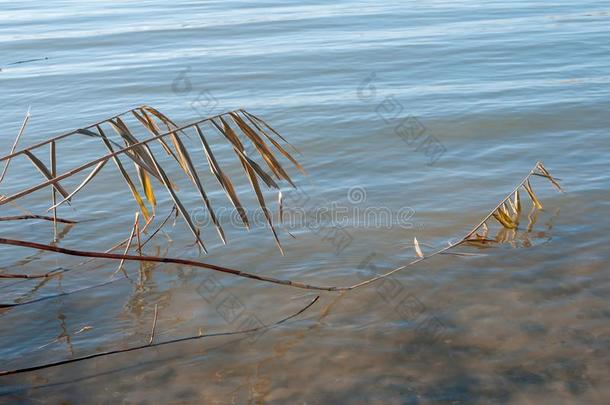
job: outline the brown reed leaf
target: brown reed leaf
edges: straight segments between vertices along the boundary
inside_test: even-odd
[[[538,161],[536,165],[537,169],[541,172],[542,176],[545,177],[550,180],[552,184],[558,192],[563,192],[563,190],[556,179],[552,176],[540,161]],[[534,173],[537,174],[539,173]]]
[[[219,184],[220,184],[228,198],[240,216],[242,222],[249,230],[249,221],[245,211],[238,197],[234,187],[230,179],[221,169],[199,125],[196,125],[195,128],[201,142],[211,172],[216,178]]]
[[[206,254],[207,250],[205,247],[203,242],[200,237],[200,232],[194,224],[188,211],[172,187],[169,178],[150,150],[147,145],[144,145],[156,170],[162,178],[163,184],[170,195],[179,213],[182,215],[186,222],[189,229],[195,238],[197,243]]]
[[[256,177],[255,170],[255,163],[247,158],[243,146],[231,128],[221,116],[222,129],[221,130],[226,137],[231,141],[238,156],[241,162],[248,179],[255,193],[260,206],[264,214],[281,254],[284,255],[284,252],[273,224],[271,216],[266,206],[265,200]],[[273,181],[275,188],[280,188]],[[265,183],[270,187],[272,186],[268,183]],[[213,119],[212,122],[216,122]]]
[[[150,214],[140,194],[134,184],[129,175],[123,166],[118,156],[113,156],[112,158],[116,165],[120,173],[128,186],[128,187],[146,220],[150,219]],[[114,152],[113,148],[110,142],[107,137],[103,135],[102,129],[98,126],[98,130],[102,136],[102,140],[107,149],[112,153]]]
[[[255,128],[267,138],[282,155],[292,162],[295,167],[304,175],[306,175],[306,171],[304,169],[293,156],[282,147],[272,136],[268,135],[266,131],[244,110],[240,110],[240,113],[246,117]]]
[[[524,184],[523,186],[527,192],[531,199],[534,205],[537,209],[542,209],[542,205],[537,197],[534,192],[530,182],[529,178]]]
[[[244,122],[240,116],[232,112],[229,114],[235,124],[240,128],[241,132],[249,138],[271,171],[275,174],[278,179],[284,179],[290,183],[294,187],[296,187],[293,182],[260,136],[250,127]]]
[[[43,162],[34,155],[31,151],[28,150],[24,152],[29,159],[32,163],[39,171],[43,176],[50,180],[55,179],[51,172]],[[58,181],[57,183],[53,183],[53,187],[65,198],[67,198],[69,194]]]

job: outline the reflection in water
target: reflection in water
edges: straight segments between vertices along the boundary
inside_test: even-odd
[[[23,295],[16,298],[14,302],[18,303],[30,300],[36,293],[39,290],[50,281],[61,275],[63,268],[61,267],[56,267],[48,272],[59,271],[58,274],[47,278],[39,279],[33,279],[37,284],[28,292]],[[23,267],[30,264],[43,257],[45,253],[44,251],[38,251],[11,265],[11,272],[16,268]],[[70,231],[73,228],[74,224],[64,224],[54,240],[48,243],[53,246],[58,246],[61,241]],[[32,282],[32,280],[25,279],[0,286],[0,290],[5,289],[14,288],[24,283]]]
[[[68,332],[68,328],[66,324],[66,318],[64,314],[59,312],[57,318],[60,322],[61,333],[57,336],[56,341],[65,340],[68,350],[70,355],[74,355],[74,351],[72,345],[72,341],[70,333]]]
[[[498,226],[494,237],[490,239],[489,235],[490,229],[486,227],[482,234],[477,234],[477,239],[468,240],[465,245],[475,246],[481,248],[486,248],[493,247],[498,244],[506,244],[514,248],[529,248],[538,244],[548,242],[551,238],[551,232],[553,228],[555,220],[559,217],[560,212],[560,208],[555,209],[545,224],[545,230],[541,231],[537,230],[534,233],[534,227],[538,219],[540,209],[532,207],[527,217],[528,221],[527,227],[522,230],[518,227],[514,229],[510,229]]]
[[[126,279],[133,283],[131,279],[125,271],[122,265],[117,268],[109,280],[99,284],[79,288],[69,292],[61,292],[42,298],[33,299],[34,295],[51,280],[60,280],[63,274],[69,272],[92,272],[95,270],[106,269],[108,265],[106,261],[94,258],[92,258],[74,265],[70,268],[58,267],[50,271],[54,273],[48,277],[30,280],[26,279],[20,280],[0,287],[0,290],[17,286],[21,284],[36,281],[37,283],[30,291],[14,299],[14,303],[21,304],[25,304],[53,298],[67,295],[94,288],[106,286],[121,279],[114,277],[118,270],[122,270]],[[69,231],[74,224],[68,224],[59,234],[56,240],[50,244],[55,247]],[[139,262],[140,266],[138,286],[142,286],[147,276],[143,266],[143,262]],[[31,259],[21,265],[28,264],[38,258],[42,257],[43,250],[33,255]],[[167,255],[171,245],[166,243],[163,255]],[[102,262],[94,267],[84,266],[95,261]],[[161,246],[155,246],[156,251],[156,255],[161,255]],[[149,268],[154,268],[155,263],[146,263]],[[151,235],[147,241],[148,242],[154,235]],[[121,247],[118,243],[114,248]]]
[[[12,269],[16,268],[23,267],[41,258],[45,253],[44,251],[36,251],[36,252],[21,259],[11,265]],[[55,238],[48,243],[53,246],[58,246],[61,241],[70,231],[73,228],[74,224],[63,224],[61,231],[57,234]]]

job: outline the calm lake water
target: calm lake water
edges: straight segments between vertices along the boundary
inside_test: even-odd
[[[532,181],[544,206],[529,232],[523,222],[517,235],[495,249],[459,248],[481,256],[438,256],[396,274],[389,280],[344,294],[325,293],[309,311],[279,327],[258,334],[207,338],[0,378],[0,403],[87,403],[324,404],[328,403],[441,404],[610,404],[610,310],[609,305],[610,219],[610,7],[607,1],[500,2],[496,1],[348,1],[324,2],[157,1],[117,2],[0,2],[0,83],[1,95],[0,148],[7,154],[29,105],[33,113],[20,147],[97,121],[142,104],[151,104],[181,123],[241,107],[265,119],[298,147],[307,177],[290,170],[301,191],[284,190],[285,209],[303,208],[310,215],[325,207],[340,213],[338,226],[350,237],[346,247],[324,237],[330,226],[292,223],[277,227],[287,256],[281,256],[263,222],[247,233],[225,220],[229,243],[224,247],[209,224],[202,229],[210,254],[200,256],[182,219],[146,247],[145,253],[196,259],[262,274],[320,284],[348,285],[413,259],[412,238],[417,237],[425,253],[463,235],[524,177],[538,159],[561,181],[567,193],[557,194],[543,178]],[[297,311],[313,298],[314,293],[180,266],[126,264],[128,279],[0,312],[0,371],[147,343],[156,305],[159,309],[155,340],[242,329],[257,322],[272,323]],[[114,167],[110,165],[59,215],[88,222],[62,228],[60,246],[103,251],[129,235],[136,206]],[[91,261],[2,245],[0,272],[39,273],[60,267],[71,271],[46,281],[0,280],[0,302],[12,304],[108,282],[117,268],[117,262]],[[2,236],[50,244],[54,232],[49,222],[2,222]],[[58,145],[60,171],[106,153],[85,138]],[[23,158],[14,160],[0,190],[5,195],[41,179],[39,173]],[[203,153],[194,142],[193,153],[217,207],[230,207],[205,165]],[[19,203],[34,212],[45,213],[50,193],[46,188]],[[239,162],[217,143],[225,170],[240,178]],[[256,206],[243,176],[237,188],[252,209]],[[183,190],[185,204],[202,214],[197,195]],[[159,214],[170,208],[168,197],[158,188]],[[365,214],[366,207],[385,213],[377,223]],[[11,204],[2,206],[2,216],[19,214]],[[171,176],[181,177],[176,165],[167,164]],[[71,191],[82,177],[64,183]],[[276,212],[275,193],[267,201]],[[46,150],[37,153],[46,161]]]

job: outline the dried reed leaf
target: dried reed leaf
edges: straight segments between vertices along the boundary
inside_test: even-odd
[[[141,231],[139,223],[139,214],[140,213],[136,212],[135,217],[136,232],[137,240],[137,250],[139,255],[141,256],[142,254],[142,245],[140,235],[142,231]]]
[[[116,132],[123,138],[127,146],[132,146],[139,143],[138,139],[133,136],[131,132],[128,128],[120,118],[116,118],[115,120],[110,120],[108,121]],[[150,168],[154,167],[152,160],[147,152],[146,145],[136,145],[132,150],[133,154],[137,156],[141,160]],[[135,165],[143,166],[137,163]]]
[[[506,201],[505,201],[500,205],[499,209],[502,213],[505,216],[509,218],[510,218],[510,213],[508,209]]]
[[[163,184],[166,188],[175,204],[178,212],[183,216],[190,230],[195,237],[197,243],[202,249],[207,254],[207,250],[204,245],[204,244],[199,235],[199,231],[194,224],[191,219],[190,215],[173,189],[170,181],[168,177],[148,147],[145,144],[144,146],[155,168],[160,175],[162,179]]]
[[[186,166],[186,170],[190,175],[191,180],[195,185],[207,209],[219,235],[223,243],[226,244],[226,240],[224,232],[219,221],[216,216],[210,201],[205,192],[190,155],[179,137],[175,133],[173,137],[174,140],[174,144]]]
[[[211,171],[214,175],[232,204],[239,214],[243,224],[249,229],[249,221],[245,211],[238,197],[234,187],[230,179],[221,169],[202,131],[198,125],[195,125],[196,131],[201,141],[206,158]]]
[[[136,169],[138,173],[141,185],[142,185],[145,195],[151,206],[154,216],[155,208],[157,204],[152,184],[148,175],[140,166],[136,165]]]
[[[263,120],[258,117],[255,115],[250,113],[245,110],[241,110],[244,114],[256,121],[263,126],[264,126],[273,133],[277,136],[284,142],[290,146],[295,152],[299,153],[298,149],[296,148],[289,142],[280,134],[273,128]]]
[[[223,125],[221,131],[231,142],[241,162],[248,179],[255,193],[260,206],[266,218],[268,224],[271,230],[277,245],[282,255],[284,255],[284,252],[273,224],[271,216],[266,206],[264,197],[262,193],[256,176],[255,169],[252,165],[253,162],[248,159],[243,152],[244,150],[243,146],[233,131],[223,118],[220,116],[220,120]]]
[[[42,161],[40,161],[30,150],[24,150],[26,155],[43,176],[47,178],[47,180],[51,180],[56,176],[53,176],[51,172]],[[53,186],[64,198],[67,198],[69,194],[57,181]]]
[[[62,200],[56,204],[51,207],[47,208],[47,212],[58,207],[70,199],[91,181],[95,176],[108,162],[107,160],[103,160],[97,164],[89,174],[70,194],[67,198]]]
[[[537,162],[536,166],[539,171],[540,171],[542,175],[550,180],[552,184],[558,192],[563,192],[563,190],[556,179],[548,172],[541,162]]]
[[[496,210],[492,215],[500,224],[506,228],[511,229],[516,228],[516,226],[509,216],[508,218],[505,213],[500,210]]]
[[[524,187],[531,199],[536,208],[541,209],[542,205],[535,194],[531,185],[529,179],[523,185]]]
[[[141,165],[134,161],[137,173],[146,198],[150,204],[154,215],[156,204],[156,200],[152,184],[148,175]],[[124,140],[127,146],[131,146],[138,143],[138,139],[134,136],[124,122],[118,116],[114,121],[110,120],[109,122],[115,130]],[[154,167],[154,163],[147,153],[148,147],[147,145],[139,145],[133,149],[135,154],[150,167]],[[158,173],[158,169],[154,171]]]
[[[163,138],[158,138],[166,152],[176,161],[186,175],[194,182],[193,171],[189,169],[189,165],[185,157],[186,149],[183,145],[176,132],[171,132],[169,136],[176,150],[175,154],[170,146],[165,142]],[[159,135],[161,132],[158,126],[151,117],[147,113],[145,109],[140,109],[143,117],[140,117],[134,110],[134,114],[153,135]],[[173,128],[167,123],[165,123],[170,132]],[[165,116],[157,111],[157,113],[166,118]],[[185,134],[184,130],[179,132]]]
[[[151,184],[146,174],[141,172],[147,172],[161,182],[162,182],[160,176],[154,167],[146,152],[147,145],[138,145],[125,154],[133,161],[139,176],[142,186],[146,189],[145,183]],[[129,147],[139,143],[139,141],[131,132],[125,123],[117,116],[116,121],[110,120],[108,122],[112,127],[121,137],[124,140],[125,146]],[[110,140],[115,145],[122,149],[123,147]],[[103,137],[107,138],[105,134],[101,132]]]
[[[138,191],[127,172],[124,168],[118,156],[114,155],[112,158],[116,165],[119,171],[127,184],[134,198],[146,220],[150,219],[150,214],[140,195]],[[100,126],[96,126],[101,136],[103,142],[110,153],[115,152],[108,138],[104,135],[103,131]]]
[[[192,162],[189,166],[188,159],[188,153],[182,142],[174,131],[170,134],[170,138],[177,152],[178,159],[176,159],[182,169],[187,176],[191,178],[192,181],[194,181],[193,177],[195,173],[192,169]]]
[[[243,134],[248,138],[249,138],[271,171],[275,174],[278,179],[284,179],[290,183],[294,187],[296,187],[289,176],[275,157],[273,153],[262,139],[252,128],[248,126],[238,114],[231,112],[229,114],[233,121],[240,129]]]
[[[141,115],[135,110],[131,111],[138,121],[154,136],[161,134],[161,131],[154,121],[147,115],[145,111],[141,109],[140,111],[142,115]],[[178,159],[177,158],[169,146],[163,138],[158,138],[159,141],[166,153],[174,157],[174,159]]]
[[[483,238],[486,238],[489,232],[489,229],[486,223],[487,222],[483,222],[482,226],[483,230]]]
[[[251,169],[261,178],[269,188],[279,189],[279,187],[275,181],[254,161],[247,156],[243,145],[233,130],[222,117],[218,117],[222,125],[219,125],[213,118],[211,121],[221,134],[223,134],[231,143],[235,152],[243,165],[247,165]]]
[[[511,224],[513,228],[516,228],[518,224],[519,223],[515,220],[513,218],[508,211],[509,210],[505,207],[501,214],[505,220]]]
[[[148,106],[142,106],[141,109],[149,112],[155,116],[162,122],[167,126],[168,132],[174,129],[176,129],[180,128],[176,123],[164,114],[152,107]],[[182,133],[188,138],[189,138],[188,134],[187,134],[181,130],[178,131]]]
[[[294,166],[304,175],[307,175],[304,169],[292,155],[288,152],[271,136],[267,132],[245,111],[241,109],[241,113],[251,122],[254,127],[268,139],[281,154],[291,161]]]
[[[518,218],[520,214],[520,212],[519,210],[512,200],[510,198],[505,202],[507,202],[513,214],[513,218]]]

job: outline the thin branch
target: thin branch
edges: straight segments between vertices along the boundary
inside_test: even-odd
[[[57,173],[56,150],[56,143],[51,141],[50,146],[50,156],[51,176],[55,177]],[[53,208],[52,212],[53,214],[53,221],[54,241],[58,240],[57,239],[57,208]],[[55,187],[51,187],[51,195],[52,207],[57,203],[57,198],[56,191]],[[68,199],[69,195],[65,198]]]
[[[171,217],[173,213],[174,213],[176,209],[175,205],[174,205],[167,216],[153,233],[142,243],[142,247],[146,245],[164,226]],[[146,226],[142,229],[145,230]]]
[[[320,297],[316,296],[312,301],[295,313],[269,325],[265,325],[237,331],[227,332],[221,332],[206,334],[202,334],[163,341],[156,343],[149,343],[125,349],[119,349],[101,352],[65,360],[34,366],[18,369],[4,371],[0,371],[0,376],[4,376],[39,370],[86,360],[115,354],[141,350],[153,347],[157,347],[181,342],[211,337],[226,336],[251,333],[274,328],[298,316],[307,310],[317,302]]]
[[[75,224],[77,223],[77,221],[65,219],[60,217],[54,218],[50,216],[39,215],[35,214],[26,214],[28,215],[10,216],[0,217],[0,222],[3,221],[26,220],[33,219],[37,219],[49,221],[57,221],[58,223]]]
[[[24,131],[29,120],[31,115],[30,112],[30,108],[28,108],[28,110],[26,114],[23,122],[11,148],[10,154],[13,154],[20,139]],[[11,161],[9,157],[7,160],[0,176],[0,183],[2,182],[5,176]]]
[[[126,243],[128,242],[129,238],[130,237],[128,237],[105,251],[106,252],[110,252],[122,246]],[[151,215],[151,217],[146,221],[145,225],[141,228],[140,232],[145,232],[149,225],[154,219],[156,215]],[[87,263],[90,261],[87,261],[82,264]],[[144,245],[145,244],[141,245],[144,246]]]
[[[139,212],[135,214],[135,218],[130,235],[128,239],[124,254],[127,254],[131,246],[134,236],[138,231],[138,226]],[[117,269],[113,274],[114,274],[120,270],[122,270],[126,278],[128,278],[128,276],[126,272],[123,267],[124,263],[125,260],[121,260]]]

